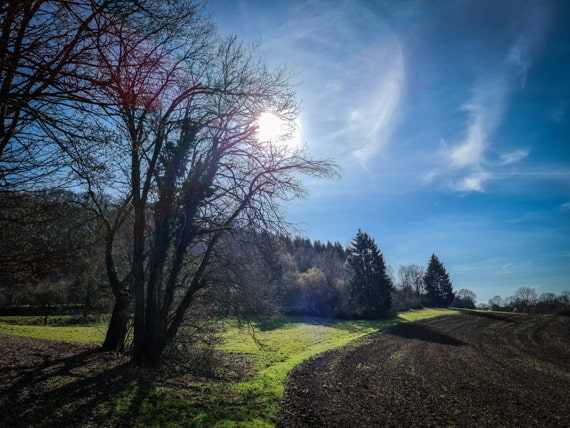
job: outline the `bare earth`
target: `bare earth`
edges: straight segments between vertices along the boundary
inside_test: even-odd
[[[286,385],[278,426],[285,427],[475,427],[570,427],[570,317],[536,316],[474,312],[437,318],[399,326],[368,337],[356,344],[326,353],[307,361],[293,370]]]

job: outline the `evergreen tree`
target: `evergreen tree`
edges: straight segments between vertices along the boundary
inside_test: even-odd
[[[360,230],[347,249],[347,262],[353,273],[349,286],[350,291],[353,315],[364,318],[379,318],[387,315],[391,309],[392,305],[391,296],[393,285],[385,264],[384,258],[373,239],[367,234]]]
[[[424,278],[426,296],[430,306],[442,307],[446,307],[450,305],[454,298],[453,287],[448,273],[443,265],[435,254],[432,254]]]

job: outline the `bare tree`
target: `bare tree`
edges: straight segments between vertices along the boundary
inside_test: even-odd
[[[95,284],[100,278],[102,258],[100,252],[103,247],[98,219],[82,208],[84,197],[67,191],[53,190],[32,193],[0,192],[0,284],[4,302],[15,302],[14,296],[28,294],[28,301],[20,300],[20,304],[36,305],[34,298],[39,296],[41,288],[50,292],[44,293],[43,304],[50,304],[50,300],[57,300],[63,303],[85,304],[86,311],[100,297]],[[61,292],[61,296],[53,296],[56,288]],[[79,296],[86,297],[79,301]]]
[[[452,301],[452,306],[466,308],[475,309],[476,305],[476,294],[472,291],[468,289],[461,289],[455,293],[455,297],[453,303]]]
[[[496,295],[498,296],[495,296],[489,300],[489,305],[491,309],[492,310],[496,311],[501,310],[506,306],[501,296]]]
[[[530,312],[531,307],[535,305],[538,299],[538,296],[535,289],[530,287],[520,287],[515,293],[513,297],[513,303],[515,307],[518,311],[526,312]]]
[[[128,318],[134,301],[134,358],[157,363],[166,345],[174,339],[193,301],[227,265],[220,244],[232,230],[280,230],[284,225],[280,202],[304,195],[305,189],[297,174],[324,176],[337,174],[332,162],[310,160],[302,149],[287,146],[299,111],[286,69],[268,70],[254,48],[246,48],[234,38],[218,39],[201,4],[191,0],[122,2],[87,0],[64,2],[53,0],[4,1],[1,7],[0,57],[2,61],[0,158],[3,186],[37,186],[37,179],[58,172],[57,179],[70,179],[75,186],[84,186],[91,201],[84,206],[99,215],[106,230],[105,264],[116,302],[104,347],[117,350],[123,346]],[[259,116],[267,111],[280,117],[289,128],[274,140],[263,141],[256,130]],[[122,261],[116,238],[129,230],[131,256]]]
[[[414,294],[419,297],[423,293],[424,287],[424,283],[423,279],[424,275],[424,271],[423,267],[416,265],[412,264],[407,266],[400,266],[398,273],[399,280],[401,289],[406,290],[410,294]]]
[[[67,166],[65,157],[59,146],[62,141],[58,138],[63,126],[69,131],[71,122],[76,124],[74,110],[68,103],[81,100],[85,91],[89,90],[91,83],[84,75],[84,65],[92,62],[95,54],[95,40],[105,38],[107,30],[105,17],[112,13],[116,16],[124,17],[135,12],[139,3],[127,1],[93,0],[66,1],[52,0],[4,0],[0,6],[0,185],[6,188],[28,189],[37,187],[39,181],[43,187],[51,186],[56,177],[60,181],[66,177],[62,174],[53,175]]]
[[[304,196],[304,188],[297,174],[327,176],[336,173],[333,163],[308,159],[302,149],[288,146],[298,109],[286,70],[268,71],[253,48],[246,48],[234,38],[217,39],[199,7],[191,1],[179,0],[170,3],[156,2],[153,8],[129,21],[117,20],[105,38],[97,41],[97,60],[86,68],[97,89],[90,92],[91,102],[89,133],[103,139],[105,144],[93,144],[89,135],[68,145],[76,174],[88,185],[93,200],[106,189],[122,195],[112,218],[108,218],[107,267],[117,302],[134,298],[134,358],[140,361],[158,362],[165,347],[174,340],[196,296],[210,286],[217,273],[227,267],[221,249],[222,238],[235,230],[279,230],[284,224],[279,201]],[[119,275],[115,261],[114,238],[116,231],[126,226],[132,230],[132,254],[129,268]],[[262,141],[257,132],[257,120],[264,111],[277,115],[291,128],[276,140]],[[119,346],[124,339],[125,318],[121,315],[118,322],[111,321],[106,342],[107,347]]]

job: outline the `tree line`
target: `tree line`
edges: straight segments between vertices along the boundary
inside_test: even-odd
[[[426,269],[417,265],[401,266],[396,277],[373,238],[360,230],[346,248],[339,242],[322,242],[285,234],[261,233],[245,229],[235,231],[220,242],[217,253],[223,263],[209,274],[209,287],[198,294],[192,308],[198,317],[230,316],[247,317],[277,313],[350,318],[377,318],[389,316],[395,311],[426,306],[447,306],[456,301],[449,275],[437,257],[433,254]],[[105,258],[108,244],[104,219],[94,213],[88,195],[58,190],[32,194],[3,194],[3,209],[0,218],[0,289],[0,306],[5,308],[31,306],[42,314],[69,308],[81,309],[83,314],[106,313],[113,311],[113,289],[109,282]],[[116,261],[118,269],[125,270],[129,267],[133,244],[129,235],[129,226],[117,230],[114,243],[123,256]],[[116,206],[107,197],[107,216],[112,217]]]
[[[487,304],[481,304],[478,308],[485,309],[496,311],[518,312],[534,314],[547,314],[570,315],[570,290],[564,290],[559,295],[549,292],[538,294],[535,288],[525,286],[517,289],[514,295],[509,297],[503,298],[498,295],[490,299]]]

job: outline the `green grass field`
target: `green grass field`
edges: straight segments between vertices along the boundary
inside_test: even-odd
[[[236,322],[226,321],[219,350],[234,356],[247,359],[253,368],[245,380],[237,382],[209,380],[193,381],[188,390],[154,386],[140,406],[138,417],[132,420],[132,426],[168,426],[263,427],[273,426],[278,412],[286,378],[292,368],[303,361],[328,350],[345,345],[363,336],[402,322],[408,322],[437,316],[458,313],[454,310],[436,309],[424,309],[400,313],[396,319],[375,321],[356,321],[334,320],[309,317],[284,317],[253,325],[253,333],[247,329],[238,327]],[[105,325],[75,326],[34,325],[29,319],[4,317],[0,319],[0,334],[19,335],[33,338],[77,342],[101,343],[104,339]],[[131,394],[122,394],[116,397],[109,397],[109,405],[119,414],[129,408],[137,393],[133,390]]]
[[[0,334],[14,335],[40,339],[55,340],[78,343],[102,343],[105,337],[107,327],[107,323],[102,323],[87,325],[72,325],[67,322],[72,318],[68,316],[54,317],[48,318],[48,325],[44,326],[43,323],[44,317],[29,316],[27,317],[0,317]]]

